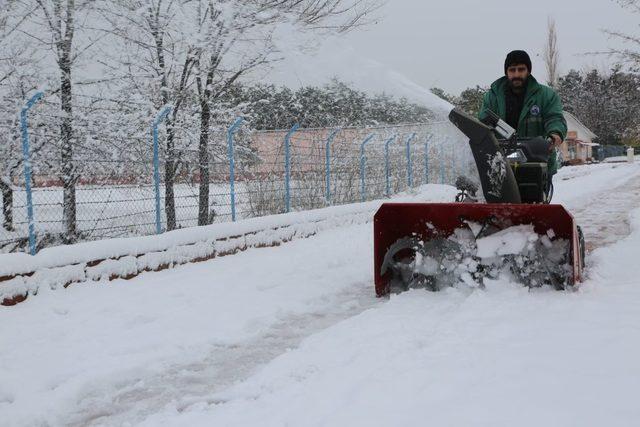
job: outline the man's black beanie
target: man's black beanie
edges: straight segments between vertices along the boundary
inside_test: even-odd
[[[531,61],[529,55],[525,51],[521,50],[515,50],[508,53],[504,65],[504,71],[506,76],[507,68],[510,66],[519,64],[523,64],[527,66],[529,73],[531,73],[532,67]]]

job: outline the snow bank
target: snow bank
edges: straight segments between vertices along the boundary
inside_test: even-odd
[[[608,163],[621,163],[628,162],[628,160],[627,156],[617,156],[615,157],[608,157],[601,161],[603,162]],[[639,162],[640,160],[640,156],[637,155],[633,157],[635,162]]]
[[[33,256],[22,253],[0,254],[0,279],[0,301],[8,305],[14,302],[14,297],[37,293],[40,286],[45,285],[52,289],[87,280],[112,280],[118,278],[129,279],[144,271],[155,271],[195,261],[201,261],[242,251],[249,248],[275,246],[296,238],[311,236],[322,230],[353,224],[367,223],[371,220],[374,213],[383,201],[379,200],[365,203],[360,203],[307,211],[249,219],[231,223],[220,223],[208,226],[182,229],[158,235],[104,240],[47,248]],[[394,199],[410,201],[424,200],[443,201],[453,199],[456,190],[452,187],[431,184],[422,186]]]

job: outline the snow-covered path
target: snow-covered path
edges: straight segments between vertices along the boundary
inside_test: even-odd
[[[0,317],[0,337],[12,347],[0,355],[1,365],[0,375],[0,401],[20,425],[29,421],[84,425],[91,420],[124,412],[128,418],[158,408],[179,397],[210,392],[244,376],[253,367],[296,345],[299,339],[327,325],[327,319],[336,311],[343,318],[358,310],[361,298],[370,305],[376,302],[370,290],[370,254],[358,249],[372,245],[366,225],[326,232],[316,238],[291,242],[282,249],[272,248],[255,250],[210,262],[180,267],[170,271],[147,274],[133,280],[108,283],[89,283],[73,286],[64,291],[41,294],[27,303],[3,311]],[[47,354],[38,353],[37,348],[47,348]],[[335,248],[336,240],[343,243]]]
[[[388,302],[342,322],[305,340],[299,348],[281,356],[243,383],[181,413],[170,407],[147,419],[143,425],[308,426],[420,426],[427,425],[484,426],[635,426],[640,415],[637,394],[640,383],[640,290],[635,267],[633,273],[614,271],[629,260],[629,253],[640,245],[640,212],[636,211],[634,237],[598,253],[596,265],[609,265],[577,293],[533,292],[504,283],[496,283],[485,291],[469,293],[453,289],[437,295],[413,291],[394,297]]]
[[[556,178],[556,200],[574,211],[595,251],[589,258],[590,278],[578,293],[535,292],[498,282],[481,293],[450,289],[440,294],[413,292],[378,301],[372,294],[371,224],[334,229],[275,248],[250,250],[241,254],[163,272],[146,274],[130,281],[80,284],[61,291],[43,293],[16,307],[0,310],[0,412],[10,425],[166,425],[423,425],[426,421],[447,425],[494,425],[547,423],[553,425],[622,425],[638,416],[632,401],[640,383],[640,370],[636,367],[640,349],[640,287],[636,290],[640,266],[626,264],[633,251],[640,252],[640,223],[629,238],[606,248],[602,246],[628,235],[630,210],[640,207],[640,166],[620,164],[564,168]],[[603,224],[616,238],[604,238]]]
[[[635,208],[640,207],[640,179],[636,176],[625,174],[629,165],[621,164],[615,164],[608,167],[604,165],[595,165],[583,170],[593,172],[588,176],[581,176],[582,168],[574,168],[561,175],[557,198],[574,216],[584,230],[588,251],[610,244],[629,234],[630,230],[629,213]],[[602,179],[601,173],[610,174],[607,179]],[[580,185],[570,185],[579,178]],[[564,185],[563,179],[567,181],[569,185]]]

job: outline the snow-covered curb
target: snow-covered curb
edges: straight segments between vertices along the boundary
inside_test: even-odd
[[[72,283],[94,280],[130,279],[145,271],[158,271],[186,263],[203,261],[245,250],[249,248],[275,246],[296,238],[308,237],[323,229],[369,221],[376,203],[345,206],[340,209],[325,209],[266,217],[226,224],[221,224],[174,231],[160,235],[92,242],[46,249],[33,257],[23,254],[9,254],[0,256],[0,295],[1,305],[12,305],[22,301],[30,294],[35,294],[40,286],[65,287]]]
[[[623,156],[609,157],[602,160],[603,163],[631,163],[633,162],[629,162],[627,155]],[[635,163],[640,162],[640,156],[636,155],[635,157],[634,155],[634,161]]]
[[[33,257],[23,253],[0,254],[0,305],[13,305],[22,301],[30,294],[35,294],[40,286],[48,286],[54,289],[78,282],[121,279],[130,279],[145,271],[157,271],[192,262],[199,262],[253,248],[276,246],[296,238],[306,238],[326,229],[370,221],[383,200],[373,201],[249,219],[231,223],[222,223],[173,231],[157,235],[96,241],[44,249]],[[425,193],[444,199],[453,195],[455,191],[451,186],[427,185],[421,187],[410,195],[404,194],[393,201],[413,201],[424,198]]]

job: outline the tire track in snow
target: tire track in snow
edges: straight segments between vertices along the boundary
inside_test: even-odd
[[[135,378],[128,382],[95,389],[80,400],[77,404],[75,412],[67,415],[64,424],[71,426],[95,426],[132,425],[172,403],[180,410],[200,402],[206,402],[209,396],[247,378],[261,367],[280,355],[297,346],[307,337],[350,317],[354,316],[383,301],[374,297],[372,284],[364,283],[355,283],[347,291],[327,299],[325,309],[288,317],[275,324],[264,334],[252,340],[236,345],[215,347],[197,363],[174,365],[159,375]]]
[[[597,248],[611,244],[620,239],[630,234],[629,212],[640,205],[640,179],[636,176],[624,184],[592,196],[582,202],[579,206],[568,208],[576,219],[577,224],[581,226],[585,236],[586,246],[587,251],[590,252]]]

